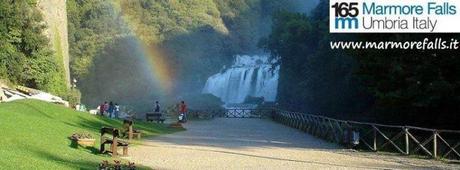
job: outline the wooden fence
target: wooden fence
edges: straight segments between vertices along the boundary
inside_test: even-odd
[[[437,159],[443,159],[455,161],[460,161],[460,131],[450,130],[440,130],[409,126],[398,126],[352,121],[340,120],[322,116],[274,109],[219,109],[217,110],[189,110],[189,117],[193,117],[201,119],[209,119],[217,117],[234,118],[270,118],[275,121],[283,124],[303,131],[322,139],[342,145],[349,146],[350,140],[349,134],[353,132],[359,134],[359,142],[355,147],[358,149],[374,151],[396,152],[405,155],[417,155]]]
[[[189,110],[189,117],[192,117],[202,119],[207,119],[216,117],[235,118],[266,118],[270,116],[273,109],[206,109],[202,110]]]
[[[351,132],[359,133],[359,143],[356,147],[366,150],[375,151],[395,152],[405,155],[417,155],[424,156],[436,159],[444,159],[456,161],[460,161],[460,131],[448,130],[441,130],[407,126],[396,126],[350,121],[339,120],[322,116],[279,110],[272,110],[271,115],[273,120],[294,128],[301,130],[328,141],[340,144],[348,145],[349,141],[347,135]]]

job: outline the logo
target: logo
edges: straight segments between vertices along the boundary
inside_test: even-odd
[[[330,4],[329,9],[329,28],[331,33],[460,33],[460,12],[458,12],[460,0],[441,0],[437,1],[431,0],[414,0],[410,1],[400,0],[329,0]]]
[[[339,3],[337,2],[331,6],[335,14],[335,29],[358,29],[359,27],[359,22],[358,18],[357,18],[359,14],[358,3],[356,2],[346,3],[348,2],[343,2]]]

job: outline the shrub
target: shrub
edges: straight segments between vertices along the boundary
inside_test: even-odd
[[[64,100],[68,101],[71,106],[75,105],[79,103],[80,103],[81,99],[81,94],[79,90],[75,88],[73,88],[69,90],[68,89],[67,93],[63,94],[62,97]]]

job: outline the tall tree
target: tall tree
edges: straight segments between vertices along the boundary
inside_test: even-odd
[[[41,14],[37,9],[35,0],[22,1],[8,0],[3,0],[0,4],[0,77],[8,80],[13,83],[49,91],[54,93],[61,94],[65,93],[66,89],[63,74],[63,70],[58,65],[57,60],[50,48],[49,41],[43,33],[45,26]]]
[[[450,128],[460,128],[456,126],[459,119],[457,115],[460,107],[460,66],[459,50],[412,50],[390,49],[386,50],[371,49],[367,50],[351,51],[350,53],[356,57],[360,64],[358,74],[365,81],[366,85],[377,98],[375,111],[379,119],[386,122],[424,126],[432,126]],[[437,38],[443,38],[443,40],[449,40],[460,37],[454,34],[431,34],[427,35],[393,34],[377,35],[374,34],[358,36],[358,40],[362,41],[383,42],[389,41],[402,42],[423,41],[426,37],[433,41]]]
[[[296,110],[303,110],[310,113],[326,115],[343,118],[351,118],[355,119],[354,115],[364,112],[368,108],[369,102],[368,96],[362,89],[358,80],[352,73],[356,65],[353,59],[343,52],[332,51],[329,46],[324,46],[331,40],[339,38],[328,34],[326,15],[321,14],[322,6],[325,5],[324,0],[310,18],[304,14],[284,12],[279,12],[273,19],[273,29],[268,39],[260,41],[262,45],[275,56],[280,58],[281,63],[279,92],[278,99],[281,105],[284,107]]]

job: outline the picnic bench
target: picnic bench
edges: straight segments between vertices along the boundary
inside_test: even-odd
[[[153,113],[146,113],[146,121],[157,121],[157,123],[164,123],[165,119],[162,113],[155,112]]]
[[[103,153],[108,152],[112,153],[113,158],[114,157],[118,155],[117,151],[118,147],[122,147],[123,149],[123,156],[127,156],[128,154],[128,147],[129,143],[118,138],[120,134],[118,129],[110,127],[102,127],[100,131],[101,135],[101,139],[100,152]],[[107,144],[110,144],[110,150],[106,151],[105,149],[105,145]],[[107,135],[105,134],[112,135],[109,137],[103,135]]]
[[[136,135],[137,139],[140,139],[141,137],[141,131],[139,130],[134,129],[133,126],[133,120],[131,120],[125,119],[123,122],[123,129],[124,131],[122,133],[123,137],[124,137],[128,136],[128,140],[132,140],[134,135],[135,137]]]

